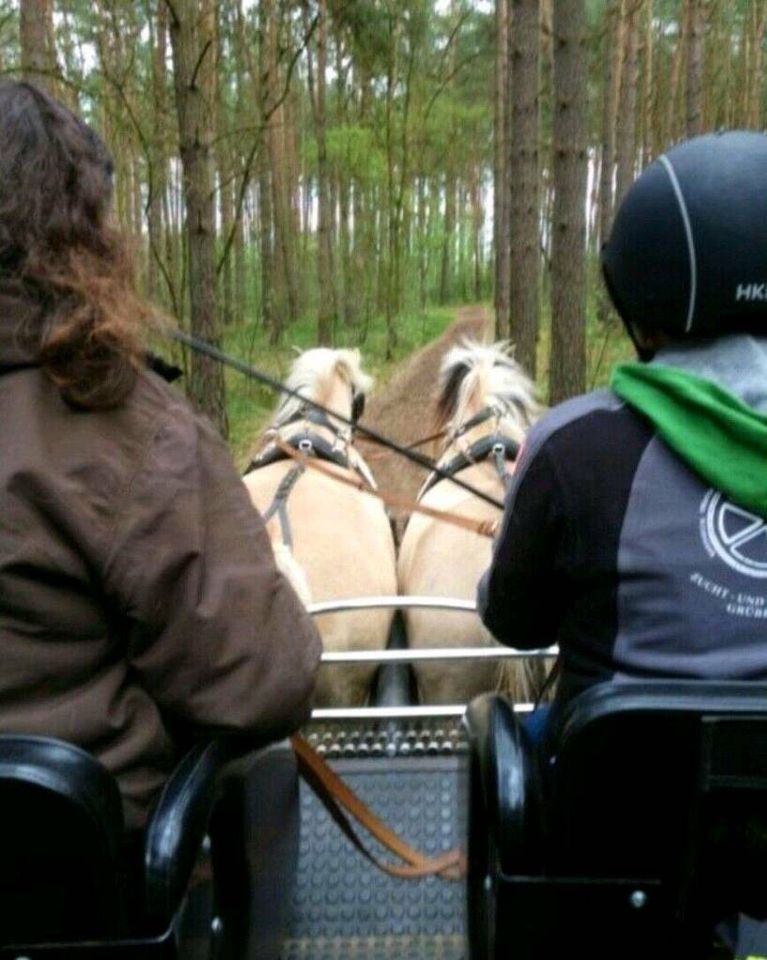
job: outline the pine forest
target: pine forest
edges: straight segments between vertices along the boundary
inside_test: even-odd
[[[46,87],[100,130],[115,157],[116,219],[133,242],[139,286],[175,323],[254,362],[297,346],[347,343],[373,352],[383,364],[414,348],[413,329],[427,331],[459,303],[484,303],[494,311],[496,334],[514,342],[518,358],[538,375],[548,401],[558,401],[590,386],[597,355],[616,325],[599,281],[598,252],[616,205],[638,171],[673,142],[706,130],[765,127],[764,51],[767,4],[758,0],[485,0],[20,0],[0,1],[0,70]],[[228,413],[235,416],[221,368],[207,358],[184,357],[187,387],[195,401],[226,430]]]

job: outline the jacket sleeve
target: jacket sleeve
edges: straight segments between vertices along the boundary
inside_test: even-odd
[[[560,561],[565,515],[556,471],[545,446],[536,450],[535,437],[531,433],[529,445],[524,449],[516,469],[506,502],[502,525],[494,547],[491,565],[479,582],[477,598],[478,611],[484,624],[499,641],[516,648],[531,649],[548,646],[556,642],[563,598],[564,585]]]
[[[109,597],[129,623],[128,656],[137,678],[172,725],[188,734],[218,730],[249,731],[273,740],[292,732],[307,718],[321,649],[319,635],[292,587],[276,567],[265,526],[252,505],[225,446],[211,426],[178,406],[157,431],[147,458],[129,484],[114,528],[105,577]]]

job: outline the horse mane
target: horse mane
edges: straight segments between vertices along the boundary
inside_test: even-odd
[[[285,383],[288,388],[299,393],[307,400],[323,403],[323,398],[327,397],[334,380],[339,377],[345,380],[355,393],[367,393],[373,385],[373,379],[362,370],[360,352],[356,349],[335,349],[320,347],[302,352],[293,363]],[[277,429],[298,414],[304,405],[301,398],[285,394],[277,407],[272,425]]]
[[[510,344],[506,341],[484,344],[465,338],[460,344],[447,352],[441,364],[436,405],[436,429],[457,428],[471,417],[468,411],[472,403],[495,407],[515,438],[521,440],[542,409],[536,398],[535,385],[512,355]]]

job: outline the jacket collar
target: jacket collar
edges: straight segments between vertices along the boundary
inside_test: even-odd
[[[653,363],[673,367],[716,384],[762,414],[767,414],[767,337],[757,337],[742,333],[702,342],[676,343],[659,350],[653,359]]]

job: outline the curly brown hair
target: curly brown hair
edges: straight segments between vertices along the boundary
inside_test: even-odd
[[[33,307],[21,334],[32,342],[43,368],[69,402],[87,409],[107,408],[122,404],[133,388],[143,352],[143,341],[151,311],[134,290],[131,260],[124,239],[107,222],[112,195],[113,164],[107,148],[93,130],[62,104],[29,83],[1,82],[0,87],[0,279]]]

